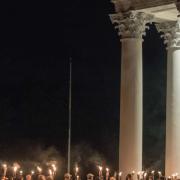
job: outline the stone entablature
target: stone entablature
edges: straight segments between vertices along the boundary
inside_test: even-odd
[[[176,21],[177,15],[177,11],[176,7],[175,2],[179,1],[177,0],[138,0],[112,0],[110,1],[114,4],[115,10],[116,14],[117,13],[121,12],[122,13],[130,11],[134,11],[145,12],[146,14],[150,14],[155,16],[156,17],[156,21],[155,22],[170,21]]]
[[[126,11],[130,9],[133,10],[137,10],[149,8],[153,7],[162,6],[174,3],[176,1],[174,0],[112,0],[112,1],[115,5],[116,6],[116,10],[120,9]]]
[[[134,9],[139,10],[139,9],[143,9],[147,8],[160,6],[170,4],[175,2],[175,0],[132,0],[132,2]]]

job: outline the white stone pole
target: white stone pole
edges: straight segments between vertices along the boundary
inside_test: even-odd
[[[178,17],[178,19],[176,23],[172,22],[167,22],[159,24],[156,25],[159,32],[164,32],[163,36],[167,45],[168,56],[167,63],[167,89],[166,110],[166,141],[165,162],[165,172],[166,176],[170,176],[174,173],[180,173],[180,17]]]
[[[120,140],[119,149],[119,170],[122,171],[123,178],[129,173],[133,171],[137,172],[142,170],[142,126],[143,128],[142,119],[143,110],[142,105],[142,94],[143,96],[142,89],[142,40],[143,42],[142,36],[145,35],[146,23],[152,21],[152,16],[148,15],[144,13],[131,11],[125,14],[118,13],[110,16],[113,23],[117,24],[116,28],[118,29],[119,35],[121,35],[122,50],[121,51],[121,83],[120,106],[120,135],[119,142]]]

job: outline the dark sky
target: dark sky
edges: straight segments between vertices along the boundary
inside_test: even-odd
[[[56,4],[51,3],[35,4],[30,4],[26,3],[6,5],[1,11],[1,17],[2,21],[0,26],[2,31],[0,41],[1,46],[0,53],[0,80],[1,84],[0,93],[0,119],[1,123],[0,130],[0,157],[5,160],[8,155],[9,160],[20,158],[20,159],[27,158],[29,150],[27,149],[40,145],[44,149],[52,146],[56,148],[64,158],[66,158],[67,144],[68,112],[68,90],[69,68],[69,57],[72,56],[73,67],[72,108],[72,142],[74,150],[80,149],[88,152],[81,152],[82,156],[95,151],[101,155],[107,164],[115,169],[118,169],[118,142],[119,128],[120,70],[121,48],[119,38],[110,21],[108,14],[113,12],[113,6],[108,0],[88,1],[77,0],[75,1],[66,1]],[[166,51],[160,36],[156,31],[154,25],[151,25],[151,30],[148,32],[143,45],[144,58],[143,63],[144,123],[144,167],[163,167],[164,152],[165,114],[166,72]],[[81,158],[77,159],[75,151],[73,155],[75,161],[83,164]]]

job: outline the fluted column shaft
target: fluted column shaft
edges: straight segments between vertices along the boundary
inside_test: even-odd
[[[170,175],[176,172],[180,172],[180,120],[180,47],[178,48],[174,47],[170,47],[168,51],[168,59],[167,84],[167,89],[166,118],[166,156],[165,161],[166,163],[165,166],[167,176],[168,174]]]
[[[142,103],[142,39],[132,38],[121,39],[122,44],[121,61],[121,91],[120,108],[121,106],[120,113],[120,135],[119,142],[120,140],[119,159],[119,167],[121,171],[125,174],[127,174],[133,171],[138,171],[142,170],[142,110],[143,112]]]

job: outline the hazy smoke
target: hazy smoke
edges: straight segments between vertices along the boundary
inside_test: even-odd
[[[2,163],[5,162],[7,163],[9,167],[12,167],[14,162],[17,162],[20,166],[25,172],[30,172],[31,169],[36,170],[37,166],[39,166],[46,172],[49,165],[53,163],[57,164],[58,171],[57,171],[60,176],[62,176],[67,170],[67,157],[66,150],[67,149],[63,149],[62,153],[65,150],[65,153],[61,154],[61,149],[56,149],[55,147],[51,146],[52,147],[47,147],[41,143],[36,143],[28,142],[23,140],[20,142],[18,142],[16,146],[14,145],[13,144],[11,148],[7,149],[6,154],[3,154]],[[93,173],[97,173],[98,171],[97,166],[101,165],[104,166],[106,165],[106,161],[103,155],[99,153],[96,149],[85,143],[80,143],[80,144],[72,146],[71,151],[71,166],[72,174],[74,169],[75,165],[78,165],[80,167],[81,175],[85,175],[85,174],[90,172]],[[15,148],[18,147],[18,150]]]
[[[81,166],[85,169],[90,169],[92,172],[93,170],[95,171],[97,170],[97,166],[100,165],[105,165],[106,163],[106,161],[102,154],[101,154],[96,150],[89,145],[85,143],[81,143],[81,144],[76,145],[73,147],[72,148],[72,162],[76,163],[73,165],[77,164]]]
[[[26,168],[40,166],[43,168],[44,167],[50,166],[52,163],[57,165],[58,167],[58,169],[62,169],[64,164],[64,158],[61,156],[59,151],[54,147],[43,148],[43,147],[39,145],[40,146],[31,147],[29,150],[29,152],[27,152],[28,156],[26,156],[24,160],[20,161],[20,165],[21,163],[23,167],[28,167]]]

